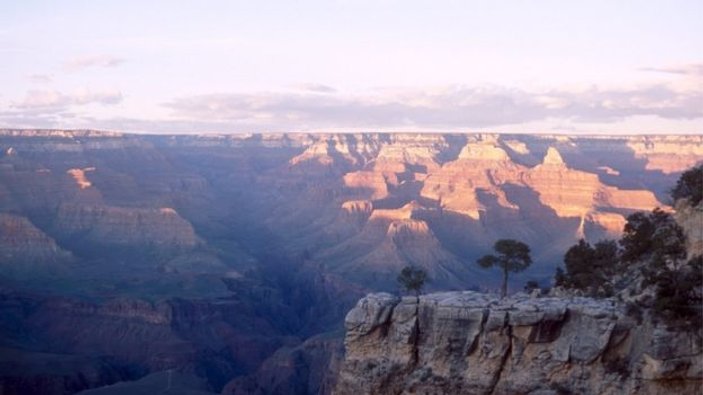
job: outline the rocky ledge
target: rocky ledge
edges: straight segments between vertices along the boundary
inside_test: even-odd
[[[336,389],[336,394],[529,394],[700,394],[703,381],[703,350],[700,332],[670,329],[646,319],[638,321],[625,314],[625,307],[612,300],[598,300],[587,298],[532,298],[526,295],[518,295],[502,300],[490,295],[473,292],[448,292],[402,298],[384,293],[372,294],[362,298],[346,317],[346,354]]]

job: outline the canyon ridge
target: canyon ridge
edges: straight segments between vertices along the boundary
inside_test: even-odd
[[[127,393],[175,382],[195,393],[330,393],[335,386],[342,361],[343,320],[346,313],[368,292],[397,292],[396,276],[405,265],[420,266],[429,273],[429,291],[495,291],[501,279],[473,263],[500,238],[520,239],[532,247],[533,266],[511,279],[510,289],[517,291],[530,279],[547,287],[566,250],[581,238],[591,242],[620,236],[628,214],[657,207],[672,210],[669,192],[682,172],[703,161],[703,136],[581,136],[501,134],[329,134],[145,135],[85,130],[0,130],[0,388],[7,393]],[[590,320],[610,307],[577,302],[567,307]],[[421,301],[420,306],[439,305],[462,296],[458,293]],[[401,300],[385,295],[383,304],[396,306]],[[633,326],[613,318],[612,326]]]

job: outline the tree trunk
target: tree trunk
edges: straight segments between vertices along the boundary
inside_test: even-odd
[[[503,271],[503,280],[502,287],[501,298],[505,298],[507,295],[508,272],[507,268],[506,267]]]

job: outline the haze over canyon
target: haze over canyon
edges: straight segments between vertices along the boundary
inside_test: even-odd
[[[500,134],[312,134],[144,135],[86,130],[4,130],[0,130],[0,332],[2,382],[7,393],[70,393],[127,380],[149,388],[174,380],[194,392],[272,393],[275,386],[297,393],[330,393],[340,366],[342,318],[361,296],[372,291],[397,292],[396,275],[409,264],[427,270],[429,291],[467,290],[494,292],[500,278],[473,263],[499,238],[520,239],[531,246],[534,265],[510,279],[513,292],[532,279],[547,287],[567,248],[582,238],[592,242],[620,236],[628,214],[657,207],[671,211],[669,192],[682,172],[703,161],[703,136],[587,136]]]

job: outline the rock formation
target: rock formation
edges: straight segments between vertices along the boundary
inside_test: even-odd
[[[68,394],[95,386],[109,384],[116,381],[137,379],[147,373],[168,370],[199,373],[217,391],[235,375],[249,373],[277,349],[289,341],[280,329],[286,322],[285,314],[276,314],[275,320],[264,312],[252,308],[257,305],[236,300],[187,300],[176,298],[153,303],[142,300],[125,298],[91,302],[70,298],[47,298],[4,291],[0,293],[0,388],[7,394]]]
[[[531,298],[523,294],[501,300],[489,295],[466,291],[399,298],[388,294],[372,294],[360,300],[346,317],[346,356],[334,394],[391,394],[414,393],[491,394],[699,394],[703,384],[703,342],[699,334],[692,332],[671,331],[652,322],[638,322],[625,314],[623,306],[612,300],[597,300],[585,298]]]
[[[330,394],[336,383],[337,376],[341,365],[344,353],[341,334],[325,334],[310,338],[300,345],[295,347],[284,347],[264,362],[255,374],[237,378],[228,383],[222,391],[222,395],[285,395],[293,393],[321,395]]]
[[[192,226],[185,220],[172,208],[147,209],[139,208],[63,204],[59,209],[53,231],[65,238],[71,238],[77,235],[85,242],[104,245],[172,247],[186,249],[194,247],[198,241]]]
[[[687,240],[687,249],[690,258],[697,255],[703,255],[703,203],[699,203],[697,206],[693,206],[688,202],[682,199],[683,200],[678,201],[675,207],[675,216],[677,223],[683,227]]]
[[[26,263],[30,262],[45,263],[55,263],[58,261],[68,259],[71,255],[66,251],[61,249],[54,240],[31,223],[27,218],[15,215],[4,213],[0,213],[0,265],[15,262],[19,262]]]
[[[154,373],[161,384],[165,370],[182,368],[201,376],[216,391],[229,381],[267,393],[276,383],[325,391],[331,384],[317,386],[318,377],[305,370],[325,363],[331,344],[312,335],[333,330],[362,294],[394,288],[397,271],[407,265],[423,266],[431,275],[430,288],[492,288],[495,278],[471,264],[499,238],[518,238],[533,247],[535,265],[510,279],[520,288],[527,279],[547,281],[566,249],[582,236],[591,242],[620,233],[626,214],[661,204],[679,174],[686,166],[703,160],[703,136],[589,137],[476,134],[331,134],[141,135],[83,130],[0,130],[0,335],[0,346],[25,356],[27,376],[15,369],[0,381],[31,390],[36,383],[51,382],[50,388],[85,388]],[[64,360],[68,369],[46,376],[43,363]],[[5,296],[6,291],[30,297]]]

